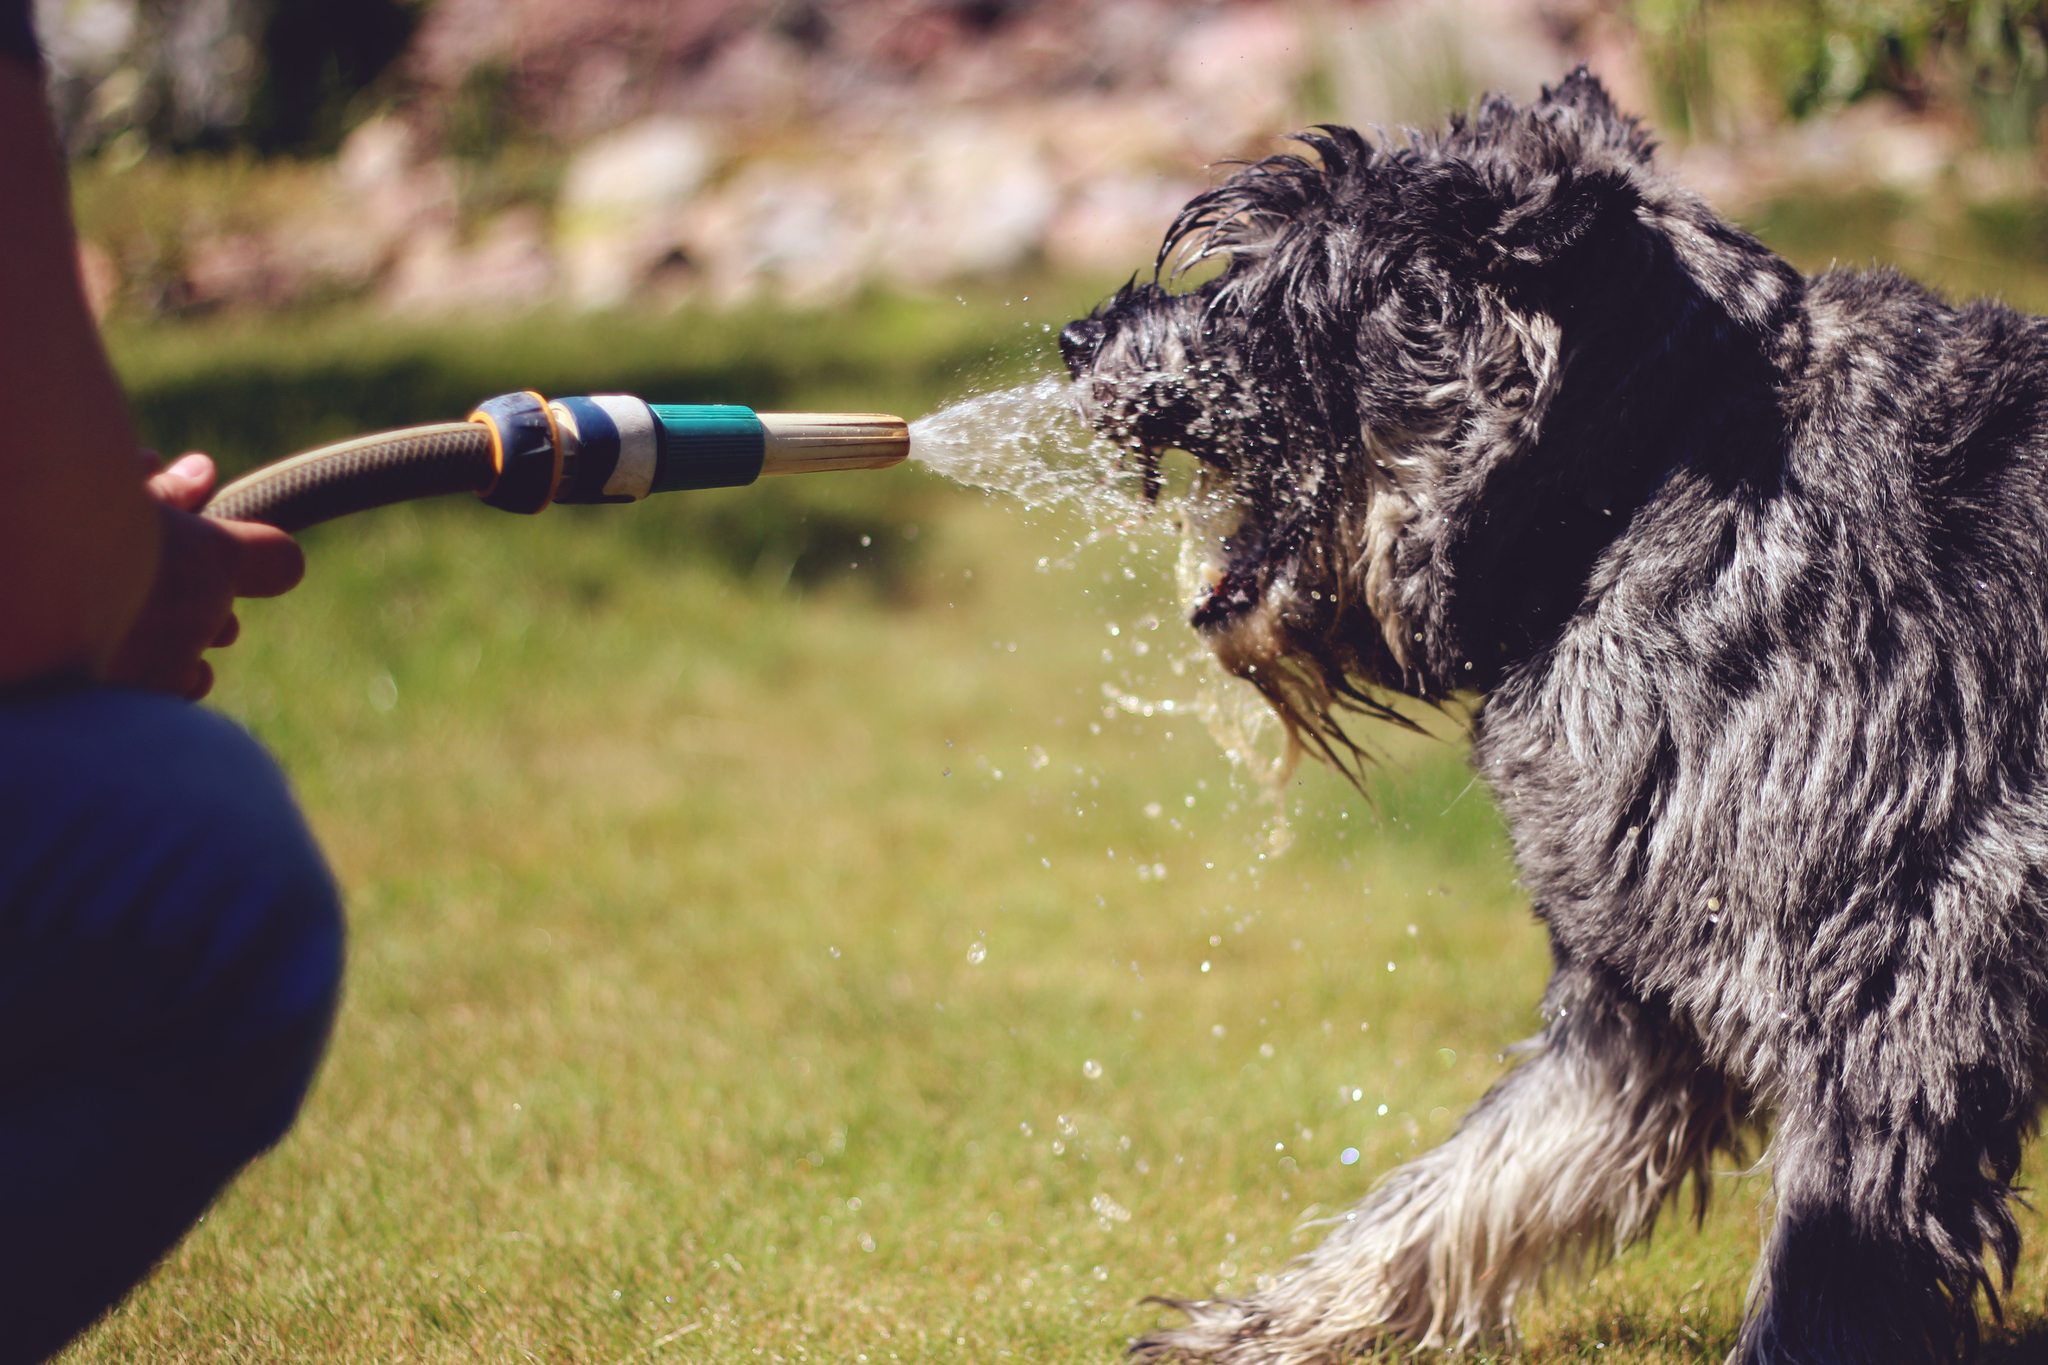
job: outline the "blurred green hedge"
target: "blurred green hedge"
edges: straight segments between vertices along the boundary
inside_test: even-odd
[[[1985,145],[2006,149],[2036,145],[2048,99],[2048,0],[1632,0],[1630,11],[1668,126],[1700,136],[1727,136],[1744,111],[1767,107],[1794,119],[1832,110],[1874,94],[1889,94],[1918,109],[1941,103],[1967,111]]]

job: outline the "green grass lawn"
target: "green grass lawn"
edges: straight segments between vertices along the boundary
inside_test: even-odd
[[[1102,1362],[1167,1315],[1142,1297],[1244,1292],[1311,1242],[1303,1222],[1343,1207],[1403,1156],[1438,1140],[1502,1069],[1501,1047],[1532,1032],[1548,956],[1504,855],[1501,828],[1452,741],[1391,736],[1370,799],[1309,768],[1276,800],[1229,762],[1195,711],[1219,685],[1174,617],[1168,537],[1146,527],[1104,540],[898,469],[515,520],[468,504],[396,508],[309,533],[310,580],[280,602],[251,604],[216,698],[281,755],[347,890],[353,925],[348,993],[325,1070],[297,1130],[243,1178],[146,1287],[67,1357],[79,1361]],[[349,430],[450,416],[499,389],[637,388],[648,396],[922,411],[950,393],[1026,369],[1079,296],[1048,303],[874,301],[835,317],[619,319],[398,333],[349,319],[136,332],[114,339],[146,426],[167,450],[202,440],[237,465]],[[1528,1317],[1528,1360],[1717,1361],[1730,1349],[1760,1231],[1761,1181],[1723,1178],[1703,1236],[1674,1216],[1653,1244],[1552,1295]],[[2001,1363],[2039,1358],[2047,1241],[2034,1217]]]

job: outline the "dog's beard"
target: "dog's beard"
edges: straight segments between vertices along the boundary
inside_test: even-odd
[[[1190,616],[1202,610],[1224,582],[1230,558],[1230,542],[1244,523],[1244,508],[1227,476],[1205,464],[1199,464],[1179,511],[1180,548],[1176,576],[1184,609]]]
[[[1304,478],[1283,481],[1256,463],[1259,450],[1207,448],[1184,492],[1171,502],[1180,535],[1177,581],[1185,614],[1225,671],[1253,684],[1283,723],[1287,750],[1275,772],[1287,774],[1305,750],[1361,780],[1366,754],[1344,723],[1357,714],[1408,724],[1383,697],[1413,677],[1412,633],[1398,611],[1395,551],[1417,508],[1400,475],[1430,457],[1414,433],[1402,435],[1368,443],[1368,459],[1317,460]],[[1132,453],[1149,470],[1167,450],[1203,447],[1191,438]]]

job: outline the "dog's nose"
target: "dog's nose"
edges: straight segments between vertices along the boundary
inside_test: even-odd
[[[1062,357],[1071,375],[1077,379],[1091,366],[1107,331],[1105,324],[1095,318],[1083,318],[1069,323],[1060,333],[1059,342]]]

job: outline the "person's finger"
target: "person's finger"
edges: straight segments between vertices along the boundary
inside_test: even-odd
[[[304,551],[288,533],[262,523],[224,520],[207,523],[226,533],[238,546],[238,555],[233,574],[233,594],[239,597],[267,597],[279,595],[298,585],[305,575]]]
[[[225,623],[209,644],[208,648],[225,648],[233,644],[240,634],[240,622],[237,615],[230,612]]]
[[[203,505],[213,486],[216,470],[210,458],[202,454],[191,453],[181,457],[148,480],[148,489],[156,501],[180,511],[195,511]]]

